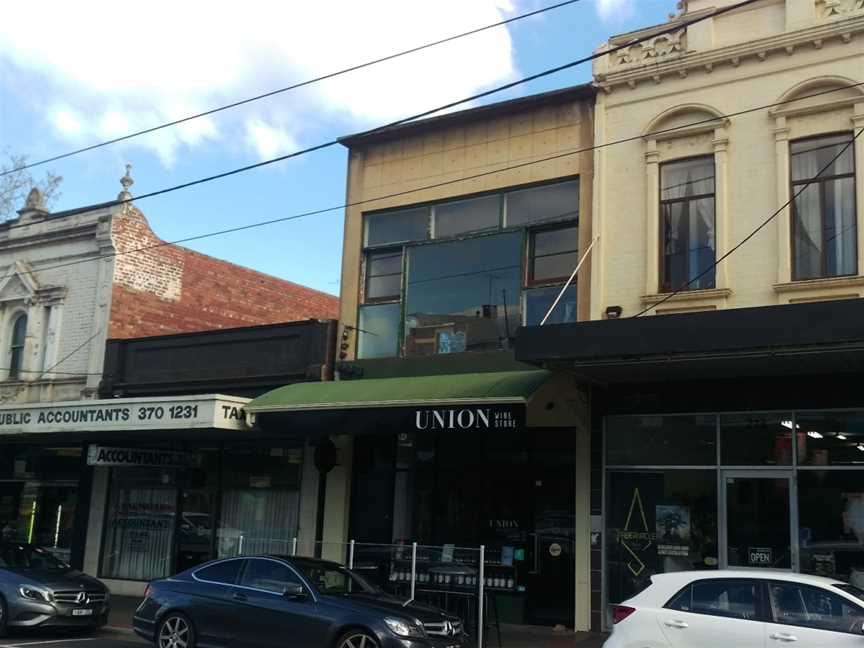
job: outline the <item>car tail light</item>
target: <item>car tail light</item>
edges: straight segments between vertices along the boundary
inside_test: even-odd
[[[617,624],[627,618],[634,613],[636,609],[632,607],[620,605],[615,605],[612,610],[613,620],[613,624]]]

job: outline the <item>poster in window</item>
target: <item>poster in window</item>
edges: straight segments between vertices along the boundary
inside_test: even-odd
[[[688,506],[674,505],[656,505],[655,510],[657,549],[657,555],[676,556],[688,556],[690,549],[691,527],[690,510]]]

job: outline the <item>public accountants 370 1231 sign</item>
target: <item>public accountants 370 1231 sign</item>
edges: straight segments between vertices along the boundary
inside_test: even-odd
[[[244,406],[248,399],[217,395],[189,397],[172,397],[161,399],[139,398],[83,401],[39,404],[0,408],[0,434],[19,434],[68,431],[95,431],[137,429],[219,428],[224,429],[246,429]]]

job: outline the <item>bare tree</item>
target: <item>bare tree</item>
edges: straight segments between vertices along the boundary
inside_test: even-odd
[[[29,169],[21,169],[26,163],[26,156],[15,154],[8,149],[4,149],[2,153],[3,160],[0,164],[0,206],[0,223],[13,218],[17,216],[17,210],[23,207],[27,196],[31,189],[35,187],[39,189],[43,196],[45,206],[50,207],[60,196],[59,188],[63,178],[47,170],[43,177],[37,179],[31,174]]]

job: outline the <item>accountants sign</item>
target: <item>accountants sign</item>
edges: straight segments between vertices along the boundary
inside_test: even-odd
[[[244,407],[248,399],[219,395],[203,395],[187,397],[113,399],[47,403],[22,406],[0,406],[0,436],[39,433],[120,431],[126,430],[211,428],[231,430],[247,430]]]

